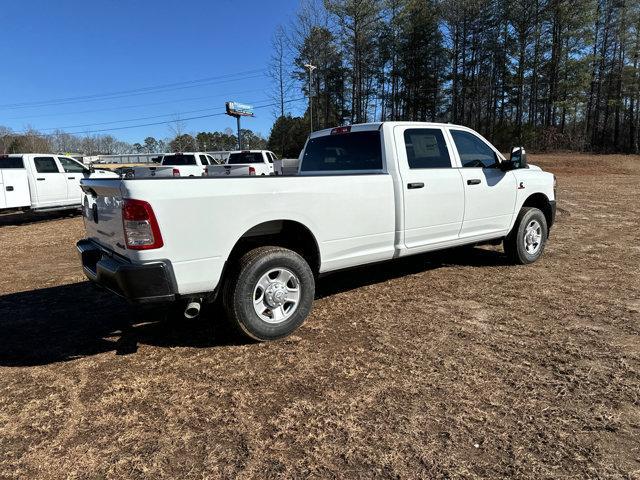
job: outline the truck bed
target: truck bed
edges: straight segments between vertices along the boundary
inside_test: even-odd
[[[321,272],[392,258],[395,250],[396,215],[394,206],[394,188],[391,175],[359,175],[303,176],[289,177],[277,176],[238,177],[162,178],[110,180],[84,180],[83,187],[88,192],[85,219],[88,238],[110,251],[138,263],[169,257],[181,294],[214,290],[221,274],[224,264],[236,242],[246,233],[265,222],[284,221],[298,222],[313,233],[322,254]],[[121,207],[123,198],[142,199],[150,203],[155,213],[164,242],[164,247],[150,251],[125,249]],[[98,224],[92,218],[92,208],[97,208]]]

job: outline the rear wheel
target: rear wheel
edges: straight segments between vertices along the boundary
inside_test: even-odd
[[[261,341],[277,339],[287,336],[302,324],[310,312],[315,292],[315,283],[313,274],[307,262],[294,251],[278,247],[260,247],[249,252],[242,256],[227,278],[223,292],[223,304],[229,320],[242,334]]]
[[[512,230],[504,241],[504,249],[506,254],[513,263],[520,264],[529,264],[534,262],[542,256],[548,236],[548,229],[546,219],[542,211],[533,207],[523,207],[520,212]]]

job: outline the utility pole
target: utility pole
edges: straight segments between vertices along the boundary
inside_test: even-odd
[[[312,83],[312,76],[313,72],[317,67],[309,63],[304,65],[305,68],[308,69],[309,74],[308,76],[309,82],[308,89],[309,101],[310,123],[310,132],[313,132],[313,106]]]

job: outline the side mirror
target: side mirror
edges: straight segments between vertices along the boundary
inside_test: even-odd
[[[527,168],[527,155],[524,147],[512,147],[511,153],[509,162],[512,169]]]

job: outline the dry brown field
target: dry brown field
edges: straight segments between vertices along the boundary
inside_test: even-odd
[[[211,306],[199,320],[188,321],[161,307],[135,307],[91,286],[83,277],[73,244],[84,235],[80,216],[0,216],[0,478],[58,479],[63,478],[364,478],[588,478],[639,479],[640,470],[640,156],[532,155],[529,161],[557,174],[559,186],[558,218],[542,261],[530,266],[508,266],[500,248],[488,247],[441,252],[339,273],[320,279],[312,315],[292,337],[271,343],[249,343],[227,330],[220,310]]]

